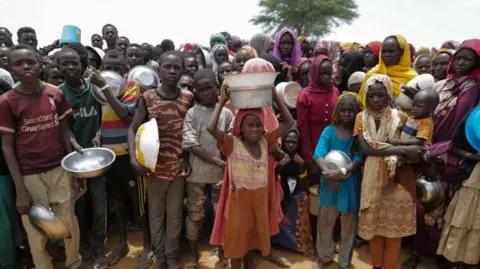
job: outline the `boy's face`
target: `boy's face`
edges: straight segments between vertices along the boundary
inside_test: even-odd
[[[137,47],[128,47],[126,51],[126,56],[129,67],[132,68],[136,66],[141,65],[144,63],[144,54],[143,50]]]
[[[429,103],[428,102],[427,97],[425,94],[417,93],[414,97],[412,105],[412,109],[411,111],[414,117],[418,119],[424,118],[428,117],[431,111],[431,108]]]
[[[0,47],[0,68],[2,68],[6,70],[7,70],[11,69],[9,67],[8,58],[9,52],[9,48],[5,47]]]
[[[161,59],[160,72],[161,81],[167,85],[173,87],[173,86],[177,86],[178,82],[183,71],[183,64],[181,58],[176,55],[171,54],[165,57],[166,58]]]
[[[91,43],[93,47],[96,47],[101,49],[103,45],[103,41],[101,37],[97,35],[95,35],[91,37]]]
[[[31,84],[39,81],[40,76],[41,72],[41,66],[37,56],[34,52],[28,49],[18,49],[11,52],[10,57],[10,61],[11,69],[14,75],[23,83]]]
[[[188,91],[193,91],[193,80],[190,76],[186,75],[182,75],[178,83],[178,85],[181,89],[190,90]]]
[[[192,57],[187,57],[185,60],[185,66],[187,70],[193,78],[194,74],[195,75],[199,68],[198,62],[197,62],[196,58]]]
[[[215,81],[212,81],[212,79],[205,78],[198,81],[194,90],[194,94],[196,99],[200,104],[208,106],[212,106],[217,103],[218,93],[218,89]]]
[[[23,44],[31,46],[33,48],[37,48],[38,42],[37,38],[35,33],[24,33],[20,35],[18,42],[19,44]]]
[[[63,83],[64,83],[65,79],[57,68],[51,68],[50,70],[49,68],[45,75],[45,80],[46,82],[56,86],[58,86]]]
[[[114,45],[118,37],[118,34],[116,29],[110,26],[106,26],[108,27],[105,27],[102,34],[103,34],[103,39],[110,45]]]
[[[79,80],[82,74],[82,69],[80,61],[80,57],[76,54],[72,52],[67,52],[60,55],[61,56],[57,58],[57,64],[59,68],[60,73],[65,77],[66,81],[74,81]]]
[[[103,70],[107,70],[112,71],[117,73],[123,77],[125,75],[126,71],[126,67],[120,64],[121,63],[109,62],[108,60],[103,62]]]
[[[126,53],[127,48],[129,45],[129,41],[127,39],[123,38],[118,38],[115,44],[115,49],[121,52],[125,55]]]

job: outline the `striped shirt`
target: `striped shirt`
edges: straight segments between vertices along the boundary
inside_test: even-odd
[[[163,98],[154,88],[143,93],[143,95],[147,109],[149,118],[155,118],[158,124],[159,134],[160,148],[155,172],[151,176],[157,179],[168,181],[172,180],[179,175],[182,161],[182,135],[184,120],[188,110],[194,99],[193,94],[187,90],[182,90],[178,89],[178,95],[174,98]]]
[[[134,81],[129,81],[127,84],[127,89],[124,95],[119,99],[121,103],[123,103],[127,109],[129,115],[127,119],[121,120],[109,104],[104,105],[102,108],[102,121],[101,126],[102,146],[110,149],[115,152],[117,156],[124,155],[128,153],[127,137],[128,129],[132,121],[137,102],[140,92],[140,86],[138,82]]]

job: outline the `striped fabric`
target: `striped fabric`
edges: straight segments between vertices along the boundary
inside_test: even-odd
[[[117,156],[128,154],[127,136],[127,132],[133,118],[133,116],[140,92],[140,87],[138,82],[133,81],[129,81],[127,85],[127,89],[124,95],[120,98],[120,102],[124,104],[129,113],[129,117],[125,120],[121,120],[108,103],[102,107],[102,121],[101,125],[102,143],[103,147],[108,148],[115,152]]]

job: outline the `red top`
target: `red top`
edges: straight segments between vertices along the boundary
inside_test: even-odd
[[[50,85],[43,85],[43,89],[33,94],[27,94],[14,90],[9,91],[0,97],[0,133],[15,133],[15,147],[18,161],[22,175],[29,175],[36,174],[48,171],[59,166],[62,159],[66,154],[66,151],[64,147],[60,125],[61,120],[72,115],[72,110],[62,91],[57,88]]]

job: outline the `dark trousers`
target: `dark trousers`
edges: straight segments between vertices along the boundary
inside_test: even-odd
[[[80,228],[80,240],[83,245],[91,246],[93,251],[103,251],[105,247],[106,235],[107,204],[106,197],[106,177],[100,177],[87,180],[87,192],[75,202],[75,209]],[[89,216],[88,212],[91,212],[91,216]]]

